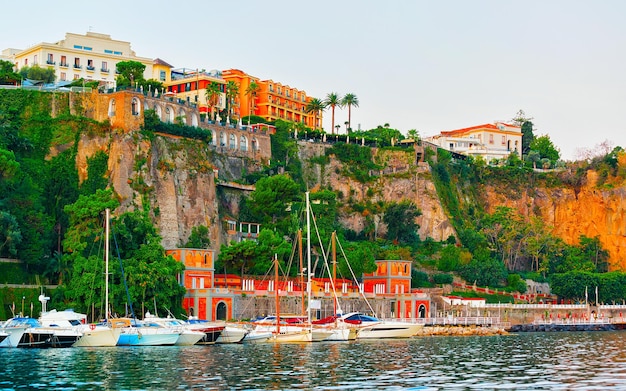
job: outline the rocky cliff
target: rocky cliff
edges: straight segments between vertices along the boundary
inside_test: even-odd
[[[517,210],[524,216],[538,215],[551,228],[554,235],[561,238],[568,244],[578,244],[581,235],[592,238],[598,236],[602,245],[610,254],[610,270],[626,270],[626,183],[615,183],[610,186],[601,188],[597,187],[597,173],[593,171],[587,171],[586,178],[580,187],[541,187],[523,190],[514,197],[506,197],[496,186],[486,186],[484,197],[486,201],[487,212],[493,212],[497,206],[508,206]]]

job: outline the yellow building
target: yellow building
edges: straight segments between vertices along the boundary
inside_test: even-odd
[[[31,67],[35,65],[54,69],[57,82],[70,81],[82,78],[88,81],[95,80],[99,81],[107,88],[115,88],[116,64],[123,61],[136,61],[145,64],[144,79],[155,79],[163,82],[168,80],[169,73],[161,63],[155,66],[155,60],[137,56],[131,48],[130,42],[111,39],[110,35],[92,32],[87,32],[85,35],[66,33],[65,39],[52,43],[42,42],[23,50],[7,49],[2,52],[8,55],[15,64],[18,70],[26,66]]]

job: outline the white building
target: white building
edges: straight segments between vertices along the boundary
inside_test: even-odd
[[[494,159],[503,159],[508,157],[512,153],[516,153],[521,159],[522,155],[522,136],[521,127],[500,122],[492,124],[486,124],[450,131],[443,131],[438,135],[433,136],[423,139],[426,141],[436,145],[441,148],[454,152],[468,156],[481,156],[488,162]]]
[[[132,49],[129,42],[111,39],[110,35],[91,32],[87,32],[85,35],[66,33],[65,39],[54,43],[42,42],[24,50],[14,49],[6,49],[2,51],[3,56],[15,63],[17,70],[25,66],[31,67],[35,65],[54,69],[57,82],[70,81],[82,78],[88,81],[93,80],[101,81],[108,88],[115,88],[116,64],[122,61],[136,61],[145,64],[144,79],[160,79],[159,75],[155,75],[154,62],[151,58],[138,57]]]

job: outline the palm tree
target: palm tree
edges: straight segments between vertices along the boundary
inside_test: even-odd
[[[211,81],[207,86],[205,93],[207,104],[211,110],[211,114],[213,115],[213,119],[215,120],[214,109],[217,104],[219,100],[219,96],[221,92],[219,83]]]
[[[254,108],[254,99],[258,93],[260,89],[260,87],[256,82],[255,80],[252,80],[246,90],[245,93],[249,98],[250,103],[249,108],[250,106],[250,110],[248,114],[248,127],[250,124],[250,117],[252,116]]]
[[[317,120],[320,112],[324,110],[326,106],[325,105],[323,101],[317,98],[312,98],[312,99],[308,101],[305,110],[308,113],[312,113],[314,117],[314,127],[313,125],[314,130],[317,129]]]
[[[232,119],[234,115],[234,108],[239,92],[239,84],[231,80],[226,83],[226,92],[227,102],[229,117]]]
[[[341,100],[338,94],[333,92],[332,92],[328,94],[326,98],[323,102],[326,108],[327,107],[331,107],[332,117],[332,122],[331,131],[334,135],[335,129],[335,110],[336,106],[340,106],[341,108]]]
[[[349,133],[352,130],[351,125],[351,108],[352,106],[357,107],[359,106],[359,102],[357,97],[355,94],[349,93],[342,98],[341,103],[342,106],[347,106],[348,108],[348,129]]]

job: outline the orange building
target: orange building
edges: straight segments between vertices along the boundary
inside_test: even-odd
[[[306,107],[311,98],[307,96],[306,92],[271,80],[262,80],[237,69],[231,69],[222,71],[222,76],[227,82],[232,80],[239,85],[239,104],[237,115],[238,119],[250,115],[260,116],[270,121],[279,119],[303,124],[310,128],[316,129],[321,127],[323,117],[321,112],[317,116],[317,123],[315,123],[315,115],[306,112]],[[258,87],[255,96],[248,93],[251,83],[256,83]]]
[[[372,293],[382,296],[394,296],[396,300],[393,305],[396,317],[403,318],[412,318],[414,317],[423,318],[430,313],[430,299],[428,295],[419,291],[411,291],[411,261],[401,260],[376,260],[377,270],[372,273],[364,273],[363,278],[363,291]]]
[[[175,249],[166,250],[166,254],[171,256],[184,264],[185,270],[178,280],[186,289],[186,293],[183,299],[183,306],[187,311],[189,315],[196,316],[201,319],[214,320],[227,320],[233,318],[233,312],[234,294],[231,292],[223,292],[219,289],[214,289],[214,251],[209,249],[199,249],[177,248]]]
[[[221,76],[221,72],[214,70],[209,72],[185,69],[170,69],[170,79],[163,83],[168,93],[175,97],[189,104],[197,105],[198,109],[201,114],[208,114],[210,119],[216,113],[226,108],[225,80]],[[206,92],[207,88],[211,83],[217,83],[219,87],[219,92],[212,107],[207,100]],[[226,121],[225,117],[222,122]]]

